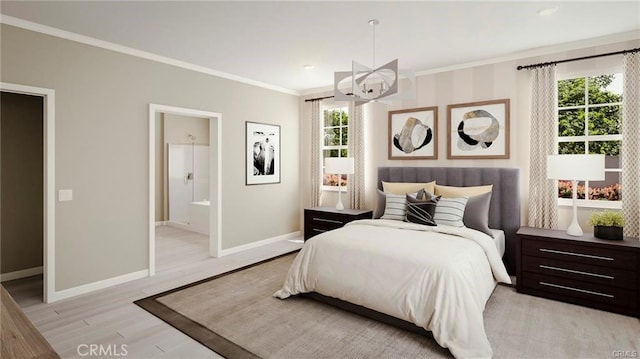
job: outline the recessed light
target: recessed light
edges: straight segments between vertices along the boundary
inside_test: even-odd
[[[548,16],[552,15],[557,12],[558,8],[559,7],[553,6],[555,7],[548,7],[539,9],[537,13],[541,16]]]
[[[309,70],[314,69],[315,67],[314,65],[310,64],[305,64],[303,67],[304,69]]]

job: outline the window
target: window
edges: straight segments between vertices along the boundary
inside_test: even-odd
[[[615,73],[589,77],[584,77],[562,80],[558,81],[558,148],[560,154],[605,154],[605,181],[582,181],[578,183],[578,199],[583,200],[581,205],[607,206],[607,201],[617,201],[619,207],[621,196],[621,174],[620,149],[622,140],[621,127],[622,73]],[[571,198],[572,188],[571,181],[561,181],[557,182],[559,187],[558,194],[559,198]]]
[[[322,125],[322,132],[323,140],[321,148],[322,154],[322,165],[324,168],[324,159],[328,157],[347,157],[348,151],[348,108],[328,108],[323,111],[324,119]],[[334,174],[323,174],[323,186],[337,186],[338,184],[338,176]],[[347,185],[347,176],[343,174],[340,183],[343,187]],[[326,187],[325,189],[330,189],[330,187]]]

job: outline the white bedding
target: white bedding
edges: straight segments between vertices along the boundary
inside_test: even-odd
[[[485,234],[471,229],[442,226],[432,227],[390,220],[361,220],[349,223],[343,228],[318,235],[307,241],[291,266],[282,289],[273,295],[282,299],[296,294],[313,291],[372,309],[413,323],[430,331],[441,346],[449,349],[456,358],[491,358],[492,351],[484,329],[483,310],[497,282],[511,283],[493,239]]]
[[[503,257],[505,252],[505,236],[504,231],[496,229],[490,229],[490,230],[493,234],[493,238],[500,257]]]

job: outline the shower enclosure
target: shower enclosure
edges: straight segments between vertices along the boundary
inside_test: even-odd
[[[208,223],[201,223],[208,218],[209,182],[209,146],[190,144],[186,145],[168,144],[168,191],[169,213],[169,223],[184,226],[188,229],[203,233],[204,228],[208,234]]]

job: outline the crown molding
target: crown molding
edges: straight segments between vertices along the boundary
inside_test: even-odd
[[[628,41],[640,40],[640,30],[639,30],[594,38],[527,50],[514,53],[508,55],[470,62],[441,67],[414,72],[416,77],[451,71],[471,68],[479,66],[490,65],[504,62],[522,60],[527,58],[554,54],[591,47],[599,46]],[[306,96],[333,91],[333,85],[309,89],[300,91],[300,96]]]
[[[625,41],[640,40],[640,30],[605,36],[583,40],[555,45],[543,47],[522,51],[499,57],[454,65],[416,72],[416,76],[420,76],[474,67],[495,64],[504,62],[522,60],[528,58],[548,55],[598,46],[606,45]]]
[[[234,81],[291,95],[300,96],[299,91],[293,90],[262,82],[227,73],[202,66],[140,50],[87,36],[21,19],[3,14],[0,14],[0,23],[56,37],[92,46],[149,60],[209,75]]]

